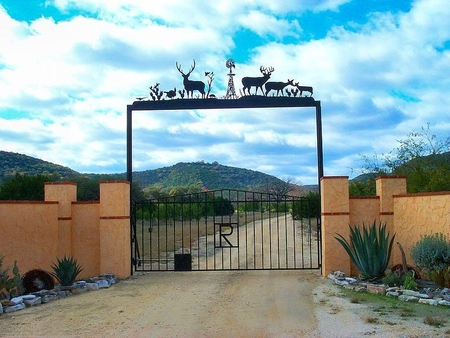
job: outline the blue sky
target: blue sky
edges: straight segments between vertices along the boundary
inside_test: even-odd
[[[226,93],[227,78],[226,59],[232,58],[236,60],[235,83],[239,91],[243,76],[258,76],[260,66],[275,67],[270,80],[283,81],[293,78],[302,85],[314,87],[314,98],[322,102],[325,175],[358,175],[351,170],[363,166],[361,155],[384,154],[397,147],[397,140],[426,125],[440,138],[448,138],[450,129],[450,7],[445,0],[390,1],[386,0],[239,0],[159,1],[119,0],[0,0],[0,150],[22,153],[66,166],[81,172],[111,173],[126,171],[126,106],[137,97],[149,95],[149,86],[160,83],[163,90],[182,89],[182,79],[175,66],[178,61],[188,71],[194,58],[197,65],[190,78],[206,82],[205,71],[213,71],[215,75],[212,92],[219,98]],[[134,170],[154,169],[182,162],[205,161],[257,170],[304,184],[316,184],[316,143],[314,110],[284,110],[204,111],[152,113],[142,112],[134,113]]]

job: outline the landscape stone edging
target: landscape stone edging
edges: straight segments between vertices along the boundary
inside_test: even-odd
[[[73,285],[68,287],[58,286],[51,290],[42,290],[32,293],[16,297],[9,300],[4,300],[0,301],[0,315],[4,313],[6,314],[22,310],[22,309],[47,303],[51,301],[82,293],[108,288],[112,285],[117,283],[117,277],[113,274],[103,274],[97,277],[92,277],[85,280],[75,282]]]
[[[366,292],[383,295],[396,298],[400,301],[409,302],[416,302],[435,306],[440,305],[450,307],[450,288],[437,289],[427,288],[422,288],[421,292],[413,290],[407,290],[400,287],[389,287],[383,284],[375,284],[367,283],[351,277],[346,277],[344,273],[340,271],[334,271],[327,276],[333,283],[344,288],[360,292]]]

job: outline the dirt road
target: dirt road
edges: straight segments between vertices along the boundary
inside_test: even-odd
[[[364,320],[364,305],[351,303],[347,300],[336,296],[338,289],[327,280],[320,277],[317,272],[301,271],[244,271],[239,272],[184,272],[150,273],[125,280],[108,289],[91,292],[48,303],[37,308],[30,308],[0,317],[0,336],[41,337],[315,337],[359,337],[365,335],[384,337],[398,337],[398,328],[381,327],[377,324],[367,324]]]

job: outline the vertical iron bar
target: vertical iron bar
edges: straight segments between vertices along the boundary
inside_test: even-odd
[[[287,204],[286,198],[285,200],[286,208],[285,213],[285,217],[284,221],[285,227],[284,226],[285,232],[285,268],[287,268],[289,267],[288,258],[288,247],[289,249],[288,242],[288,231],[287,233],[288,227],[288,219],[287,215],[289,208],[289,204]],[[289,201],[292,201],[292,199],[289,199]],[[293,210],[293,206],[291,207],[292,209],[290,210]]]
[[[293,230],[293,260],[294,268],[297,268],[296,259],[296,224],[294,219],[292,228]],[[301,207],[301,201],[302,200],[298,201],[300,204],[299,206]]]

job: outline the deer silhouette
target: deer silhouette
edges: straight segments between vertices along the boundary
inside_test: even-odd
[[[260,72],[264,75],[261,77],[246,77],[242,78],[243,90],[245,96],[245,90],[247,89],[249,96],[250,94],[250,88],[252,87],[256,87],[256,90],[255,95],[257,94],[258,90],[258,88],[260,88],[262,93],[264,93],[262,88],[263,84],[267,82],[270,77],[271,74],[274,70],[273,66],[268,69],[262,66],[261,65],[260,70]]]
[[[192,97],[193,97],[193,93],[196,89],[198,91],[202,94],[202,98],[204,98],[205,94],[205,83],[201,81],[193,81],[189,80],[189,77],[192,72],[195,68],[196,64],[195,65],[195,60],[193,60],[193,65],[188,73],[186,74],[182,71],[181,67],[182,66],[177,63],[176,62],[176,67],[177,69],[181,74],[183,78],[183,84],[185,89],[187,93],[187,98]]]
[[[303,92],[305,91],[310,93],[310,97],[312,97],[313,93],[313,87],[309,86],[299,86],[299,85],[298,81],[295,85],[295,86],[299,91],[300,92],[299,96],[301,97]]]
[[[284,96],[283,91],[284,88],[289,85],[293,85],[293,79],[291,80],[287,79],[289,80],[286,82],[267,82],[265,85],[265,87],[266,91],[265,93],[266,97],[271,90],[275,90],[277,91],[276,94],[278,97],[280,90],[283,97]]]

